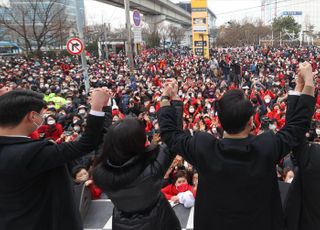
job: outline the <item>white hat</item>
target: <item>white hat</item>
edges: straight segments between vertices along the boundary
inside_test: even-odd
[[[116,105],[113,105],[112,108],[112,110],[118,110],[120,108]]]

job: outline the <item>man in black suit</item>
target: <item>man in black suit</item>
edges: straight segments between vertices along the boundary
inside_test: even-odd
[[[309,143],[305,137],[303,143],[293,150],[293,156],[298,167],[295,173],[295,177],[288,192],[285,206],[286,226],[288,230],[316,230],[320,229],[320,153],[320,145],[317,143]],[[298,100],[296,97],[291,103],[291,108],[295,108],[298,104]],[[296,91],[302,91],[301,85]],[[288,111],[290,116],[291,112]]]
[[[276,134],[270,131],[257,136],[251,136],[253,108],[251,103],[240,90],[230,90],[218,101],[218,117],[225,131],[224,138],[219,141],[206,132],[196,132],[193,136],[178,129],[175,118],[176,114],[174,109],[170,104],[170,100],[178,100],[176,82],[168,83],[164,91],[160,109],[158,115],[162,140],[175,152],[180,154],[198,170],[199,177],[197,197],[195,207],[195,230],[205,229],[222,230],[229,230],[233,229],[242,230],[284,230],[284,222],[276,172],[276,164],[293,148],[298,146],[309,128],[315,102],[313,78],[309,72],[309,64],[304,63],[300,67],[299,77],[305,82],[303,90],[293,114],[284,127]],[[290,100],[296,96],[290,95],[288,99],[290,105]]]
[[[298,169],[295,173],[295,177],[289,189],[285,205],[285,211],[287,227],[287,230],[316,230],[320,229],[320,158],[320,145],[317,143],[308,143],[307,141],[294,150],[293,154],[295,157],[298,164]]]
[[[27,137],[43,123],[42,113],[45,103],[43,100],[43,96],[35,92],[27,90],[21,90],[11,91],[6,93],[0,97],[0,179],[1,183],[0,190],[0,230],[15,230],[20,229],[29,230],[83,230],[79,213],[74,203],[71,185],[71,181],[65,164],[90,152],[96,148],[102,134],[104,119],[104,112],[102,112],[102,108],[107,105],[110,95],[105,89],[95,89],[91,95],[91,111],[88,117],[86,130],[78,142],[65,143],[58,145],[47,140],[34,141]]]

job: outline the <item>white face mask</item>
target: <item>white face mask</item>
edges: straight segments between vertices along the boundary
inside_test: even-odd
[[[155,113],[155,108],[150,108],[149,112],[151,113]]]
[[[194,108],[190,108],[189,111],[190,113],[194,113],[195,111],[195,109]]]
[[[276,125],[272,124],[270,124],[269,127],[269,129],[274,131],[275,129],[276,131]]]
[[[266,103],[270,103],[271,99],[270,98],[266,98],[265,101]]]
[[[78,132],[82,129],[78,126],[75,126],[74,129],[75,132]]]
[[[319,137],[320,135],[320,129],[316,129],[316,133]]]
[[[86,112],[86,110],[79,110],[79,114],[85,114]]]
[[[54,120],[48,120],[47,123],[49,125],[53,125],[57,122]]]
[[[77,180],[84,182],[88,180],[89,179],[89,175],[87,174],[86,174],[82,176]]]

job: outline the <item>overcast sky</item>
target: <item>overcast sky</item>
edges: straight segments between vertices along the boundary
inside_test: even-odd
[[[217,25],[223,24],[233,19],[240,20],[245,17],[254,18],[260,17],[261,13],[260,4],[261,6],[261,0],[248,0],[244,1],[240,0],[208,0],[208,4],[210,9],[218,16]],[[91,24],[94,23],[110,23],[112,27],[124,26],[124,19],[125,17],[123,9],[118,8],[92,0],[85,0],[86,15],[87,19],[87,23]],[[179,0],[171,0],[174,2],[179,2]]]
[[[245,0],[247,1],[239,0],[207,0],[210,9],[216,14],[218,19],[217,24],[218,26],[227,22],[233,19],[240,20],[245,17],[254,18],[259,18],[261,14],[260,4],[261,6],[261,0]],[[91,0],[84,0],[85,4],[86,15],[87,23],[90,24],[98,23],[99,24],[106,23],[110,23],[113,28],[117,27],[124,26],[125,19],[124,10],[120,8],[114,7],[97,1]],[[170,0],[176,3],[180,1],[189,1],[187,0]],[[7,2],[9,0],[0,0],[0,5],[2,1],[3,2]]]

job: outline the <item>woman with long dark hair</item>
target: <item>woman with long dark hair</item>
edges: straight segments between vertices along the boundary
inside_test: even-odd
[[[161,193],[162,181],[165,174],[175,156],[164,146],[156,145],[144,146],[147,140],[144,122],[136,118],[128,118],[117,122],[110,127],[106,135],[102,153],[97,159],[93,172],[93,177],[95,184],[105,192],[114,204],[113,219],[113,229],[116,230],[176,230],[181,229],[179,221],[170,205]]]

